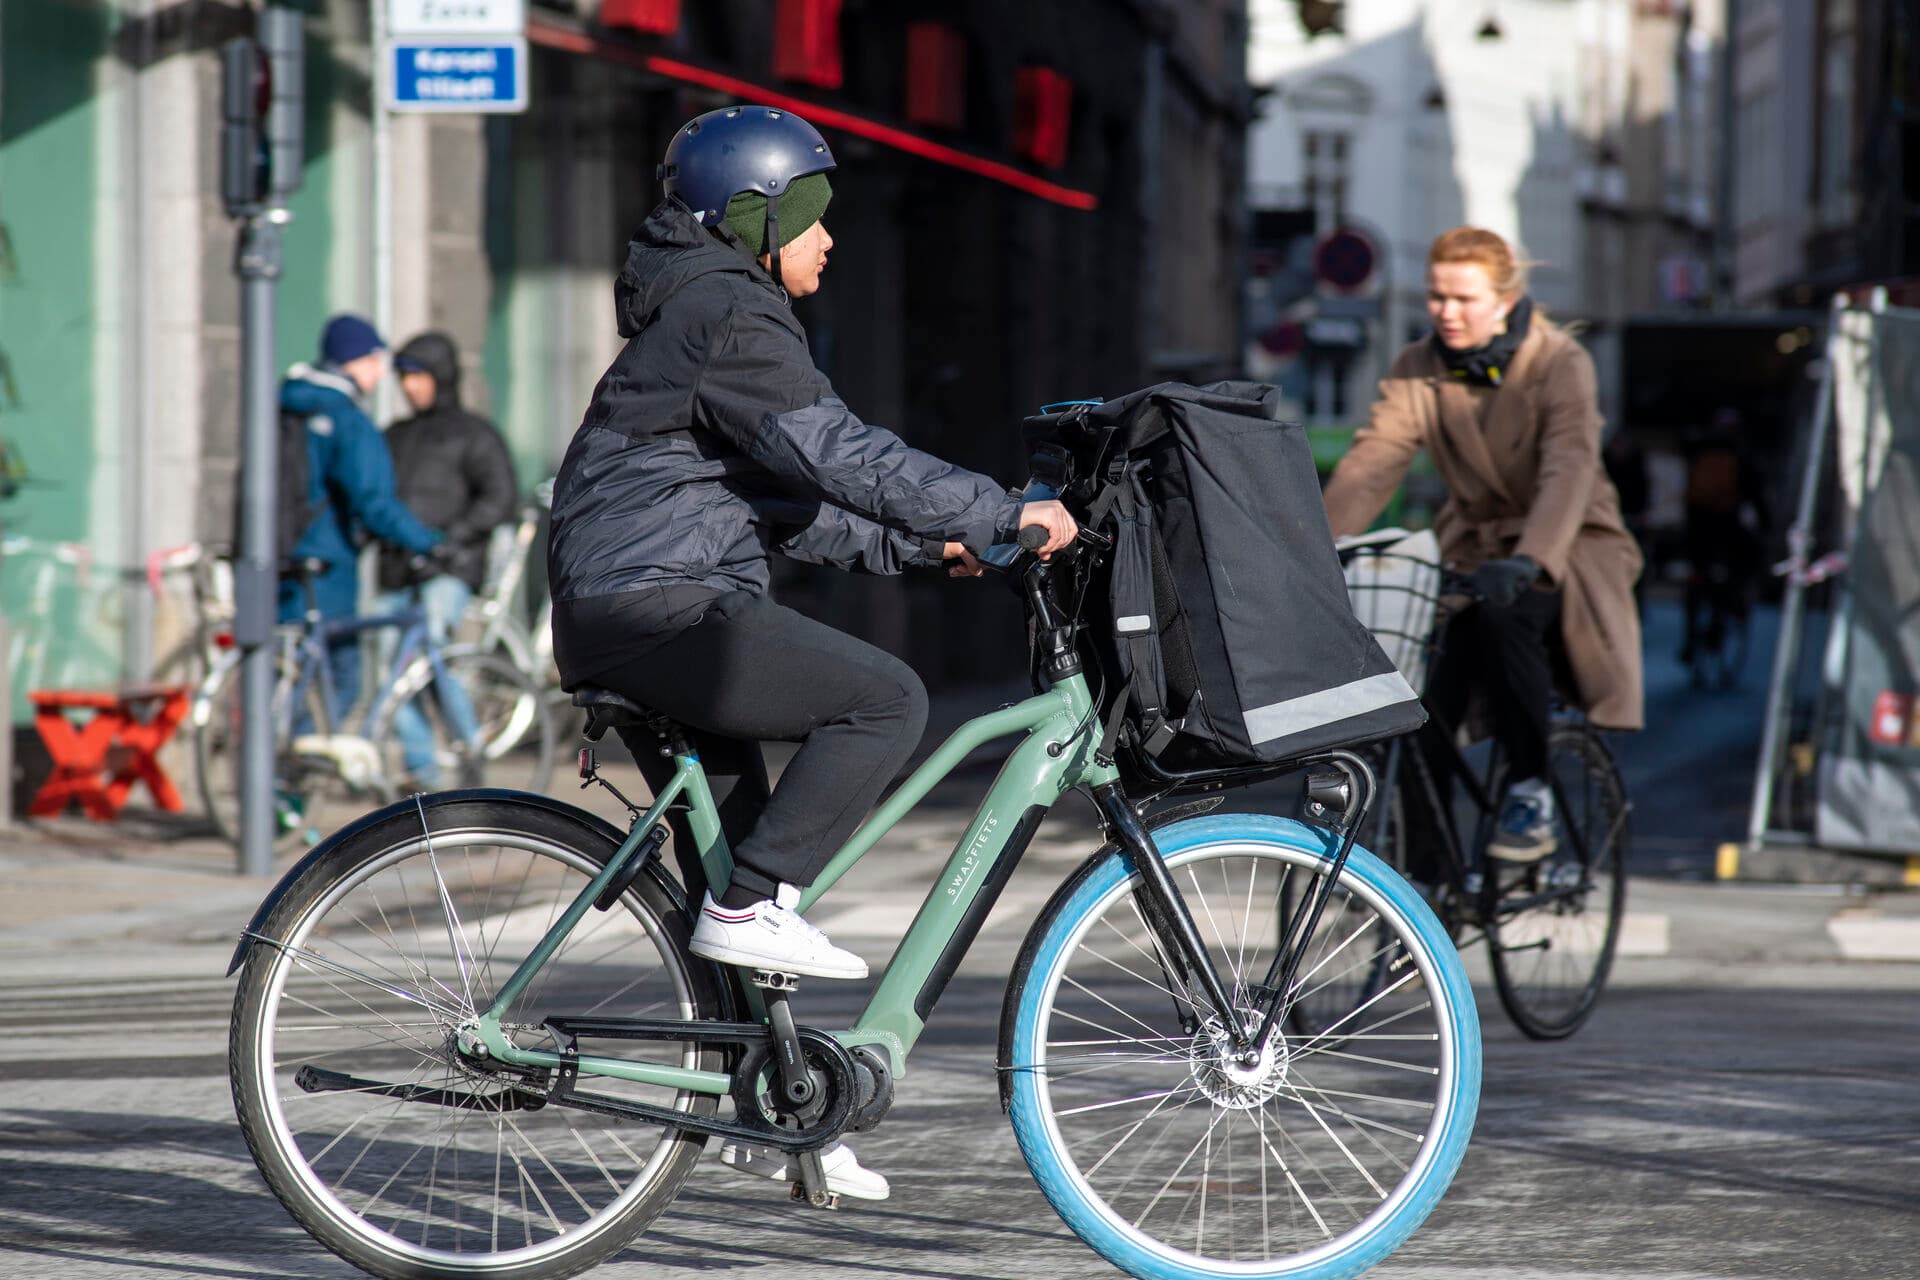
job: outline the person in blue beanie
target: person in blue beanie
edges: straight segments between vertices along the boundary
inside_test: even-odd
[[[362,399],[376,388],[387,369],[387,346],[372,324],[358,316],[344,313],[329,320],[322,333],[318,364],[294,364],[281,385],[279,403],[283,414],[304,419],[306,428],[308,509],[316,512],[294,545],[292,558],[324,560],[328,568],[313,580],[314,601],[322,618],[352,617],[358,610],[358,551],[369,536],[413,553],[429,553],[443,536],[420,521],[397,496],[390,455],[385,440],[362,406]],[[341,642],[329,651],[335,693],[330,711],[337,725],[351,709],[360,687],[360,650],[357,636]],[[278,615],[281,621],[296,621],[305,614],[306,598],[298,579],[283,578],[278,589]]]

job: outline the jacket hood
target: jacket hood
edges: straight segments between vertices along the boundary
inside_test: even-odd
[[[281,388],[280,403],[283,408],[296,413],[313,413],[322,411],[331,406],[336,410],[343,398],[351,408],[359,409],[359,389],[352,379],[336,367],[324,364],[312,365],[302,363],[291,366]]]
[[[459,391],[460,369],[457,346],[447,334],[435,330],[417,335],[395,352],[393,357],[395,368],[399,369],[403,362],[419,366],[435,379],[436,395],[432,408],[459,407]]]
[[[667,198],[648,217],[629,244],[627,258],[617,280],[615,290],[616,316],[621,338],[632,338],[673,295],[701,276],[719,272],[733,272],[756,278],[772,290],[778,288],[733,236],[722,227],[718,236],[700,225],[693,213],[676,199]]]

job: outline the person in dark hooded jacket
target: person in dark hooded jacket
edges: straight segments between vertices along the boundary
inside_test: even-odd
[[[565,687],[608,687],[687,726],[715,792],[735,867],[731,884],[709,886],[691,942],[694,953],[727,963],[827,977],[864,977],[865,962],[837,946],[790,909],[909,756],[925,725],[925,692],[912,669],[885,652],[776,604],[767,596],[771,553],[878,574],[958,559],[957,573],[978,573],[972,557],[1032,524],[1047,529],[1043,555],[1068,545],[1078,530],[1059,502],[1024,503],[990,479],[946,463],[857,418],[814,364],[788,299],[814,292],[833,242],[823,223],[833,159],[821,135],[797,116],[759,106],[710,111],[679,130],[661,166],[667,195],[635,235],[615,290],[624,348],[602,378],[555,479],[549,560],[555,653]],[[887,1185],[838,1144],[821,1155],[830,1189],[880,1199]],[[793,1171],[780,1154],[727,1143],[721,1159],[780,1178]],[[759,744],[768,739],[801,744],[770,793]],[[642,771],[657,790],[674,768],[651,749],[634,750]],[[676,852],[691,883],[701,883],[685,822],[674,825]]]
[[[421,558],[387,543],[379,559],[380,612],[395,612],[413,605],[416,590],[429,627],[443,642],[464,614],[472,595],[483,583],[490,534],[515,514],[517,488],[511,457],[498,431],[485,419],[461,407],[459,354],[453,339],[445,333],[430,331],[413,337],[394,354],[392,364],[413,414],[385,432],[399,497],[418,518],[445,536],[423,568]],[[444,782],[432,732],[418,705],[410,701],[395,712],[395,731],[412,785],[434,790]],[[455,687],[437,692],[450,732],[467,751],[467,780],[474,780],[480,727],[465,690]],[[397,636],[387,635],[389,650]]]

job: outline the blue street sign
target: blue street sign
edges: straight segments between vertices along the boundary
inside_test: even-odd
[[[396,41],[392,46],[391,110],[400,111],[486,112],[497,113],[525,111],[527,50],[525,38],[479,39],[455,39],[436,41]]]

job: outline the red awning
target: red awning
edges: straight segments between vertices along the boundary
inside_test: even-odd
[[[1012,165],[976,155],[905,130],[842,109],[808,101],[738,77],[644,51],[630,45],[596,36],[536,11],[528,14],[527,36],[529,43],[632,67],[662,77],[731,95],[742,101],[781,108],[802,115],[815,126],[850,133],[924,159],[1005,184],[1023,192],[1066,207],[1090,212],[1100,203],[1093,193],[1069,188],[1028,173]]]

